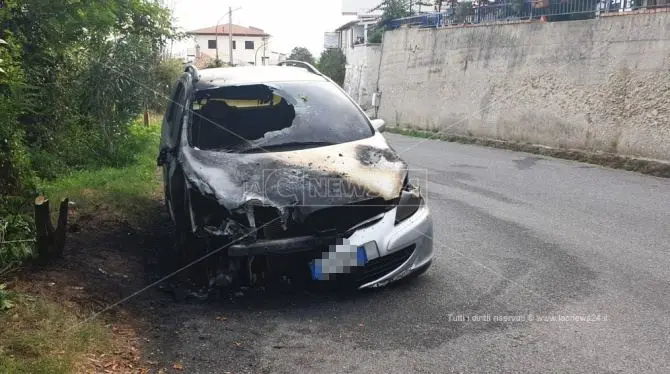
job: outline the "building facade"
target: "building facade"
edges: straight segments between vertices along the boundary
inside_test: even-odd
[[[376,91],[381,53],[381,44],[370,42],[369,37],[380,16],[359,15],[357,19],[341,26],[336,31],[339,35],[339,47],[346,58],[346,71],[343,89],[367,112],[372,115],[374,109],[373,102],[373,95]]]
[[[232,61],[234,66],[263,65],[273,65],[286,59],[286,55],[272,50],[272,37],[260,28],[232,25]],[[217,58],[226,65],[231,61],[230,48],[230,27],[226,24],[190,31],[192,47],[187,50],[188,61],[215,61]]]

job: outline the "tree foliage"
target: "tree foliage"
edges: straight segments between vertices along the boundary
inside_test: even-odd
[[[32,179],[28,157],[28,152],[25,145],[23,129],[20,125],[18,119],[26,110],[24,95],[23,71],[19,60],[20,56],[20,49],[11,35],[3,35],[4,39],[0,39],[0,195],[23,190],[24,183]]]
[[[294,47],[288,58],[290,60],[296,60],[306,62],[313,65],[317,65],[316,64],[314,57],[310,51],[307,48],[303,47]]]
[[[411,5],[409,0],[385,0],[382,4],[383,13],[379,22],[370,32],[368,39],[369,43],[381,43],[383,34],[387,27],[388,22],[395,19],[411,16],[412,12]]]
[[[26,196],[35,194],[38,180],[56,177],[70,170],[111,165],[119,166],[135,159],[135,151],[128,146],[132,142],[128,126],[146,109],[161,110],[165,105],[168,86],[174,82],[182,68],[177,61],[164,61],[166,41],[180,36],[172,25],[170,12],[153,0],[0,0],[0,123],[0,227],[5,237],[20,238],[31,225],[18,225],[20,209],[10,209],[7,201],[26,201]],[[17,245],[0,245],[0,267],[7,253],[24,253]]]
[[[319,59],[318,67],[321,72],[325,74],[342,87],[344,83],[346,70],[346,58],[343,52],[338,48],[334,49],[327,49],[323,51]]]
[[[0,194],[18,193],[27,180],[21,174],[34,169],[38,177],[51,178],[68,169],[108,163],[117,164],[124,161],[119,149],[127,135],[127,126],[143,109],[160,107],[163,100],[156,92],[163,93],[166,82],[154,82],[155,78],[165,79],[165,75],[159,73],[163,48],[169,38],[176,36],[169,11],[152,0],[109,0],[103,1],[41,0],[6,0],[0,11],[0,37],[8,42],[0,51],[4,57],[1,63],[6,73],[1,79],[0,104],[0,142],[7,144],[0,152],[0,163],[10,166],[3,169],[3,184],[0,188]]]
[[[385,0],[382,5],[383,12],[381,18],[381,23],[385,23],[391,20],[406,17],[412,15],[411,4],[409,0]]]

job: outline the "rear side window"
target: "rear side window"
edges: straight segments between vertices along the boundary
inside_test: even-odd
[[[280,146],[287,144],[339,144],[367,138],[374,134],[367,119],[350,100],[349,98],[330,82],[285,82],[268,84],[222,87],[197,92],[192,105],[191,128],[191,142],[193,146],[203,149],[237,152],[256,147]]]

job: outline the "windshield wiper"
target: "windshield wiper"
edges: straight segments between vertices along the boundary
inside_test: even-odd
[[[299,149],[316,147],[333,145],[337,143],[330,142],[290,142],[286,143],[283,143],[267,145],[258,145],[253,147],[240,150],[235,153],[261,153],[274,150],[283,149]]]

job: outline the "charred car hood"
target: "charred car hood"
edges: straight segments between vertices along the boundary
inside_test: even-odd
[[[306,213],[330,206],[350,204],[380,197],[387,201],[395,199],[400,195],[407,172],[407,165],[388,144],[383,136],[378,133],[371,137],[348,143],[293,151],[243,154],[201,150],[191,147],[183,147],[179,159],[188,182],[202,194],[211,198],[230,211],[241,209],[248,203],[279,208],[298,207]]]

